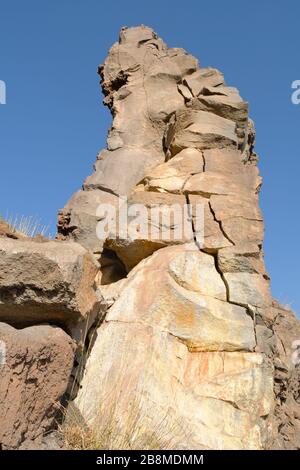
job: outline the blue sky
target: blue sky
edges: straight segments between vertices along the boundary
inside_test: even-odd
[[[300,2],[292,0],[283,2],[267,0],[254,0],[247,2],[232,0],[208,2],[203,0],[143,1],[134,0],[106,2],[98,0],[0,0],[0,80],[5,80],[7,87],[7,105],[0,105],[0,150],[1,166],[0,195],[0,214],[36,215],[44,225],[50,224],[54,232],[57,211],[81,185],[85,177],[90,174],[97,151],[105,146],[106,133],[111,120],[108,110],[103,107],[96,69],[105,57],[110,46],[116,41],[121,25],[131,26],[143,23],[153,27],[169,46],[183,47],[198,58],[203,66],[211,65],[222,70],[229,85],[239,87],[242,96],[250,103],[251,117],[255,120],[257,132],[257,151],[260,156],[260,169],[265,181],[260,202],[265,216],[266,230],[265,248],[267,268],[272,277],[272,292],[282,303],[288,303],[300,313],[300,300],[298,282],[300,275],[300,257],[297,247],[300,226],[298,217],[299,195],[299,147],[300,105],[296,106],[291,103],[291,83],[300,78],[299,29]]]

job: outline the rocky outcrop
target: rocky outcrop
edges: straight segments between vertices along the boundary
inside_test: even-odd
[[[49,443],[45,444],[44,439],[57,425],[57,420],[62,413],[60,405],[72,388],[71,380],[72,372],[76,369],[78,356],[84,347],[87,331],[98,315],[100,302],[95,287],[95,277],[97,273],[97,266],[87,250],[74,242],[62,242],[27,238],[26,236],[14,237],[8,235],[0,239],[0,397],[1,407],[0,430],[0,449],[49,448]]]
[[[0,369],[0,399],[1,407],[0,446],[2,450],[18,449],[22,446],[33,444],[36,448],[45,434],[55,426],[55,419],[59,410],[60,401],[67,387],[74,359],[74,344],[70,337],[58,327],[42,325],[29,327],[24,329],[18,330],[4,323],[0,323],[0,333],[1,345],[5,344],[5,362],[3,347]]]
[[[0,442],[3,448],[30,448],[43,445],[43,434],[54,429],[55,412],[64,397],[70,400],[69,410],[77,412],[85,431],[92,432],[97,442],[108,434],[111,440],[103,444],[105,448],[139,448],[142,442],[151,448],[204,449],[299,449],[300,398],[299,393],[299,355],[300,325],[293,313],[277,304],[272,298],[263,256],[264,223],[259,206],[259,193],[262,182],[258,173],[254,125],[248,116],[248,106],[236,89],[227,85],[221,71],[200,67],[197,60],[182,49],[168,48],[152,29],[143,26],[122,29],[118,41],[99,70],[105,104],[112,110],[113,122],[107,138],[107,148],[99,153],[93,173],[59,213],[57,241],[16,238],[0,228],[0,322],[0,346],[5,346],[7,361],[0,364],[0,396],[4,413],[0,421]],[[68,411],[66,423],[72,421]]]
[[[270,336],[269,329],[266,330],[264,326],[257,326],[257,337],[262,349],[266,355],[270,357],[274,365],[275,370],[274,375],[274,388],[276,400],[275,413],[274,412],[276,425],[279,432],[273,445],[274,449],[285,449],[289,450],[300,449],[300,344],[300,325],[299,321],[291,310],[284,308],[274,301],[273,308],[275,315],[271,328],[274,334]]]
[[[226,85],[223,75],[216,69],[199,67],[197,60],[181,49],[169,49],[149,27],[121,29],[119,42],[113,45],[105,62],[99,69],[106,104],[112,110],[113,122],[107,141],[107,150],[100,152],[93,175],[86,180],[82,189],[60,214],[59,227],[60,237],[74,239],[91,249],[99,262],[98,289],[108,310],[96,333],[75,404],[88,424],[97,432],[99,420],[113,409],[118,418],[114,426],[122,434],[127,432],[133,414],[144,417],[140,432],[148,433],[162,422],[165,434],[174,435],[174,446],[182,448],[257,449],[297,447],[299,391],[294,385],[297,369],[288,353],[289,335],[278,331],[279,317],[270,293],[269,278],[264,265],[262,248],[264,227],[258,201],[261,181],[256,163],[254,125],[248,117],[248,107],[236,89]],[[87,235],[100,219],[89,201],[93,204],[111,202],[119,214],[128,204],[128,214],[135,214],[137,203],[144,208],[137,230],[129,230],[121,224],[115,224],[104,239],[90,239]],[[128,275],[116,268],[120,276],[102,282],[108,252],[112,273],[117,262],[123,266]],[[177,228],[185,224],[189,229],[178,237]],[[88,225],[76,223],[89,213]],[[291,321],[292,314],[286,311],[285,316]]]

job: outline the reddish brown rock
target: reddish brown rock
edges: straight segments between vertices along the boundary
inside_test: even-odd
[[[81,333],[76,327],[86,321],[93,321],[98,305],[98,299],[93,284],[97,272],[97,268],[90,254],[80,245],[73,242],[65,242],[51,241],[40,243],[31,239],[23,240],[12,240],[4,237],[0,242],[0,320],[19,327],[45,322],[50,322],[62,325],[70,331]]]
[[[47,432],[55,427],[55,419],[58,414],[60,402],[67,388],[74,358],[74,345],[72,340],[64,331],[57,327],[44,325],[31,327],[21,330],[17,330],[6,324],[0,322],[0,336],[2,356],[0,366],[0,398],[1,406],[0,429],[0,446],[3,450],[10,449],[18,449],[21,445],[32,443],[37,447],[39,442]]]

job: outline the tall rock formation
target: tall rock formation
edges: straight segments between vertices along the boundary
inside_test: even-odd
[[[261,179],[258,173],[254,126],[248,115],[248,107],[236,89],[226,85],[222,73],[212,68],[201,68],[195,58],[178,48],[168,48],[152,29],[142,26],[121,30],[119,41],[113,45],[105,62],[99,69],[105,104],[110,108],[114,119],[107,140],[107,149],[100,152],[93,173],[60,213],[59,230],[61,238],[72,238],[94,252],[99,263],[98,288],[107,311],[96,333],[79,392],[75,402],[87,423],[96,430],[100,421],[112,414],[116,417],[112,425],[119,434],[125,434],[134,419],[140,433],[162,433],[173,437],[172,445],[182,448],[257,449],[299,445],[299,387],[288,385],[291,374],[296,384],[299,376],[287,352],[293,343],[286,330],[295,323],[295,339],[300,336],[300,328],[292,313],[280,309],[272,300],[262,252],[264,225],[258,202]],[[103,241],[96,237],[97,205],[109,203],[116,208],[121,206],[126,196],[129,210],[139,204],[146,208],[138,230],[133,233],[118,224]],[[181,238],[175,237],[174,206],[182,210],[182,218],[191,228]],[[161,211],[162,219],[153,219],[153,210]],[[160,237],[153,237],[154,228],[159,229]],[[282,314],[287,324],[280,323]]]

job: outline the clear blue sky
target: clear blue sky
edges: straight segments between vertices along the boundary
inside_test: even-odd
[[[154,28],[170,46],[183,47],[199,58],[201,65],[217,67],[224,72],[227,84],[239,87],[242,96],[250,102],[250,111],[257,127],[257,150],[260,155],[260,169],[265,181],[260,202],[265,215],[266,229],[265,247],[267,267],[272,277],[273,294],[282,302],[289,303],[300,313],[299,279],[300,275],[300,255],[297,247],[300,225],[298,217],[299,197],[299,171],[300,105],[296,106],[291,103],[291,82],[300,78],[299,30],[300,2],[295,0],[280,1],[256,0],[245,2],[236,0],[152,1],[133,0],[104,2],[100,0],[0,0],[0,79],[7,83],[7,104],[0,107],[0,154],[1,158],[0,213],[38,216],[45,225],[50,224],[54,232],[57,211],[81,185],[84,178],[91,172],[97,151],[104,146],[110,119],[109,111],[103,107],[96,70],[105,57],[109,48],[117,39],[120,27],[144,23]]]

